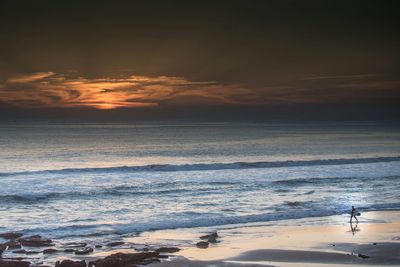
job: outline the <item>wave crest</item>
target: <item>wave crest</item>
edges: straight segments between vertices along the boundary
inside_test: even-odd
[[[137,166],[124,166],[95,168],[70,168],[54,170],[30,171],[0,173],[0,177],[16,176],[20,176],[38,174],[63,174],[86,173],[104,173],[127,172],[167,172],[190,171],[203,171],[214,170],[237,169],[268,168],[291,167],[327,165],[363,164],[386,162],[400,161],[400,156],[394,156],[392,157],[379,157],[359,158],[337,159],[305,160],[272,161],[246,162],[222,163],[177,164],[157,164]]]

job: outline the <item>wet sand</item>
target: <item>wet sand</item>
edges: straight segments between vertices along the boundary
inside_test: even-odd
[[[149,265],[156,267],[175,267],[236,266],[362,266],[400,266],[400,212],[389,211],[387,212],[370,212],[363,214],[357,228],[352,231],[347,221],[348,216],[335,216],[323,218],[315,218],[306,220],[296,220],[268,225],[257,225],[226,229],[219,232],[221,239],[219,243],[212,245],[207,249],[201,249],[191,246],[183,247],[176,258]]]

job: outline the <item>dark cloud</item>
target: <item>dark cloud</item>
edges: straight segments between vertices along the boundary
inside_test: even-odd
[[[301,105],[304,113],[307,105],[317,113],[334,114],[340,105],[355,114],[360,110],[379,110],[378,106],[396,107],[400,98],[400,27],[396,1],[297,1],[293,0],[249,1],[184,1],[180,0],[162,1],[93,1],[44,1],[2,0],[0,6],[0,105],[14,106],[14,111],[28,107],[67,108],[91,114],[85,107],[121,108],[130,107],[136,110],[110,113],[120,115],[124,112],[140,114],[155,112],[154,108],[165,108],[164,113],[177,118],[184,107],[196,106],[199,114],[211,111],[238,117],[260,110],[296,110],[287,107]],[[142,81],[126,81],[133,74],[140,75]],[[369,112],[364,112],[369,119],[375,117]],[[60,111],[56,114],[70,114]],[[148,107],[143,111],[138,107]],[[300,115],[293,111],[295,117]]]

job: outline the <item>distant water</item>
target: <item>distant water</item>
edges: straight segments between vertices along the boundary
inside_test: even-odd
[[[381,210],[400,209],[400,127],[386,123],[348,123],[196,123],[84,124],[0,124],[0,231],[17,230],[54,237],[83,236],[105,234],[128,234],[151,230],[183,227],[214,226],[236,223],[259,222],[330,215],[346,213],[352,204],[364,210]]]

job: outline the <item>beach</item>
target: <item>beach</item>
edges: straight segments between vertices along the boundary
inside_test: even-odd
[[[384,212],[368,212],[361,215],[359,224],[352,230],[348,222],[349,216],[345,215],[292,220],[266,224],[227,225],[216,228],[204,228],[182,229],[151,231],[134,237],[126,237],[115,241],[113,246],[102,244],[86,255],[77,255],[65,252],[65,243],[53,240],[54,244],[51,248],[58,251],[53,253],[44,255],[42,265],[53,266],[55,262],[70,259],[77,261],[93,262],[97,260],[116,253],[146,253],[162,248],[171,248],[160,253],[160,258],[156,257],[147,262],[156,267],[183,266],[312,266],[400,266],[400,219],[400,212],[392,211]],[[211,242],[208,248],[200,248],[196,246],[197,242],[201,241],[200,236],[218,232],[218,237],[215,242]],[[37,258],[40,254],[24,255],[19,253],[18,256],[27,260]],[[15,257],[15,250],[10,250],[3,254],[3,258]],[[181,249],[177,252],[170,249],[174,248]],[[29,251],[29,246],[24,248]]]
[[[178,255],[185,257],[166,263],[160,263],[153,266],[211,266],[212,262],[218,266],[254,266],[258,265],[275,266],[318,266],[325,265],[330,266],[389,265],[400,266],[399,250],[399,212],[372,212],[364,215],[354,232],[351,231],[350,225],[346,224],[347,216],[335,216],[328,218],[315,218],[307,222],[297,220],[266,226],[247,226],[243,228],[236,228],[230,229],[225,232],[228,237],[223,238],[221,242],[205,250],[201,250],[191,247],[183,249]]]
[[[224,0],[217,1],[151,0],[72,0],[64,1],[0,0],[0,267],[287,267],[400,266],[400,21],[396,1],[364,1]]]
[[[189,266],[194,264],[224,266],[264,264],[276,266],[316,264],[394,264],[397,260],[390,251],[397,249],[398,226],[400,205],[400,137],[398,128],[384,123],[282,123],[181,123],[105,124],[49,123],[27,125],[9,124],[0,126],[0,232],[6,237],[0,240],[3,260],[8,261],[15,259],[38,265],[52,266],[65,260],[84,261],[79,267],[96,262],[101,267],[106,259],[122,267],[120,263]],[[353,235],[348,222],[352,205],[361,212],[360,223]],[[216,236],[199,238],[217,232]]]

